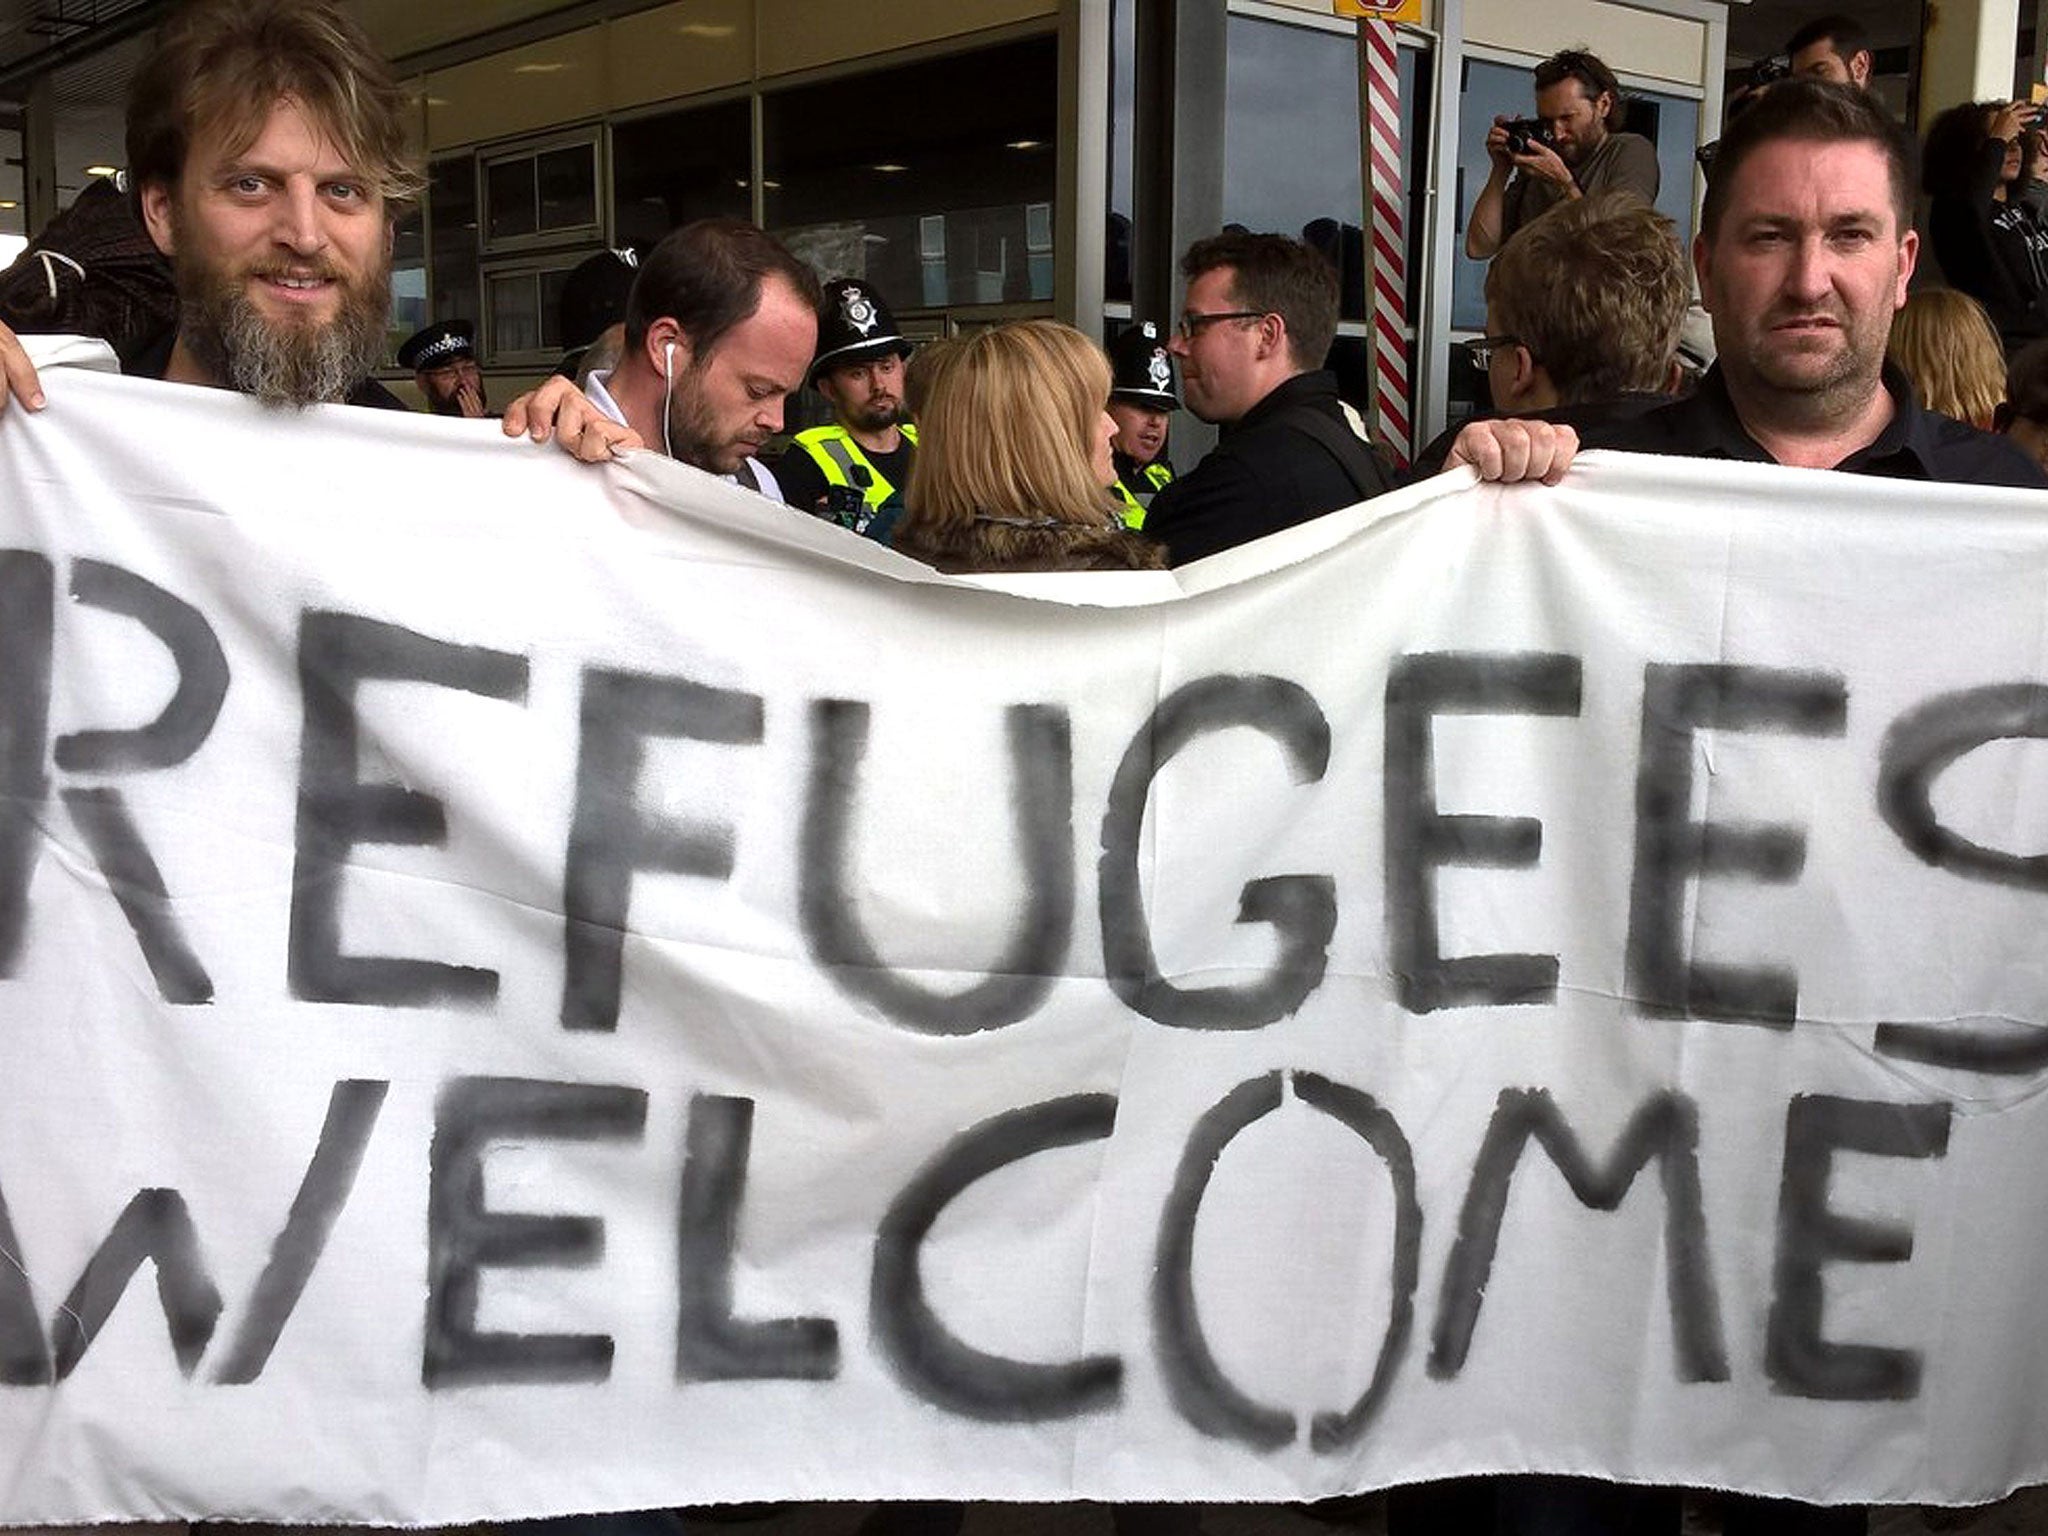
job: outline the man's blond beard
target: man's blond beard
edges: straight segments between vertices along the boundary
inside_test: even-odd
[[[324,271],[340,285],[341,306],[331,321],[301,325],[268,321],[248,298],[245,275],[229,275],[180,255],[174,261],[181,311],[179,337],[188,351],[219,383],[270,404],[297,406],[343,401],[369,377],[384,356],[390,299],[389,267],[384,265],[359,284],[328,267]],[[181,252],[191,247],[182,237],[176,243]]]

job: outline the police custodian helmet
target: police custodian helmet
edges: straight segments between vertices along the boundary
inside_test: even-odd
[[[862,280],[840,278],[824,285],[819,317],[819,341],[807,381],[815,383],[822,370],[865,362],[892,353],[907,359],[913,350],[911,344],[902,336],[889,309],[876,292]]]
[[[1133,324],[1117,336],[1109,348],[1112,371],[1111,397],[1167,412],[1178,408],[1175,368],[1155,322],[1145,321]]]
[[[461,359],[475,359],[475,328],[468,320],[444,320],[429,325],[414,333],[398,349],[397,360],[400,367],[421,371],[431,370]]]

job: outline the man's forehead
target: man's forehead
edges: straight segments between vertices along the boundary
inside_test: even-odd
[[[1758,145],[1736,169],[1723,216],[1725,222],[1755,221],[1830,222],[1863,216],[1896,233],[1897,215],[1894,203],[1890,161],[1881,147],[1866,141],[1814,142],[1780,138]]]
[[[713,350],[731,365],[751,376],[781,382],[785,374],[799,383],[809,367],[816,343],[815,312],[791,289],[784,293],[773,287],[765,289],[756,312],[734,326]]]
[[[1594,94],[1577,76],[1569,76],[1537,90],[1536,97],[1538,103],[1559,110],[1567,110],[1582,102],[1590,103],[1594,98]]]
[[[363,171],[339,134],[315,112],[297,98],[283,95],[260,106],[246,103],[227,103],[208,117],[194,124],[186,157],[186,165],[203,164],[216,168],[255,163],[283,150],[311,159],[323,174],[358,175]]]

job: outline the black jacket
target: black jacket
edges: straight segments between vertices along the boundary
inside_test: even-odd
[[[2043,264],[2048,242],[2025,203],[1997,201],[1994,197],[2006,145],[1991,139],[1980,147],[1968,188],[1942,190],[1931,199],[1928,234],[1948,285],[1980,301],[2010,351],[2048,332],[2048,276]]]
[[[1324,370],[1297,375],[1274,389],[1239,421],[1225,430],[1217,446],[1195,468],[1158,493],[1145,519],[1144,534],[1166,544],[1170,565],[1184,564],[1386,492],[1393,484],[1362,441],[1356,440],[1339,404],[1335,375]],[[1303,412],[1321,415],[1359,446],[1364,484],[1359,484],[1331,450],[1301,423]]]

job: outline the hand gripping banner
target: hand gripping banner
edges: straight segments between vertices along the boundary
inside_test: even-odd
[[[2039,497],[1735,466],[1593,457],[1559,487],[1498,491],[1453,475],[1175,574],[957,580],[648,455],[598,472],[476,426],[337,408],[281,416],[223,394],[49,369],[49,408],[0,421],[0,1522],[191,1516],[418,1524],[756,1498],[1295,1499],[1458,1473],[1537,1469],[1835,1499],[1976,1501],[2048,1476],[2048,945],[2048,517]]]

